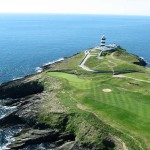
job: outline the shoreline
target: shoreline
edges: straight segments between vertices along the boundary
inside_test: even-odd
[[[42,72],[44,67],[57,63],[62,61],[66,58],[63,57],[61,58],[59,58],[55,60],[44,64],[40,67],[36,67],[35,70],[38,74],[39,73]]]
[[[35,68],[35,72],[30,74],[24,75],[26,76],[18,77],[14,78],[8,81],[0,83],[0,85],[1,85],[13,82],[14,81],[24,80],[25,79],[29,77],[33,76],[37,74],[39,74],[44,71],[45,71],[51,67],[51,65],[53,65],[61,62],[68,58],[72,57],[80,53],[82,51],[78,52],[70,56],[66,57],[62,57],[57,59],[53,61],[51,61],[47,63],[45,63],[41,66],[39,66]],[[150,63],[145,60],[146,59],[135,54],[129,53],[131,54],[139,58],[139,59],[142,63],[141,67],[142,66],[149,68],[150,68]],[[101,73],[101,71],[98,72]],[[138,63],[137,65],[139,65]]]

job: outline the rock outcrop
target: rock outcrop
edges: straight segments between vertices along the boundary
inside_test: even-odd
[[[15,110],[7,114],[4,118],[0,119],[0,127],[2,130],[14,128],[18,128],[19,126],[19,131],[15,132],[15,131],[12,132],[12,136],[15,139],[11,141],[11,143],[6,146],[12,150],[19,149],[41,149],[41,147],[44,149],[68,150],[84,149],[86,150],[104,149],[111,146],[106,144],[108,142],[103,142],[104,139],[100,136],[95,134],[99,133],[105,137],[108,137],[108,134],[100,133],[101,131],[90,124],[83,119],[82,115],[74,113],[68,113],[67,110],[60,105],[58,100],[54,98],[53,90],[48,91],[50,92],[45,91],[43,86],[40,81],[42,79],[40,74],[35,75],[29,76],[19,80],[13,81],[0,85],[0,98],[3,99],[3,105],[10,107],[15,106],[16,108]],[[43,123],[39,121],[39,113],[43,100],[51,97],[52,100],[50,105],[49,116],[53,118],[54,117],[56,121],[54,126],[53,120],[48,124]],[[88,138],[88,142],[82,142],[78,137],[76,131],[67,130],[68,126],[72,125],[82,136],[86,136],[81,138]],[[99,137],[101,143],[96,143],[90,139],[93,135]],[[82,121],[78,124],[74,121],[78,118]],[[111,144],[112,148],[115,147],[115,144],[112,146]]]

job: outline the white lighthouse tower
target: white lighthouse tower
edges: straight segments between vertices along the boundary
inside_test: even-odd
[[[106,37],[103,35],[101,39],[101,46],[100,44],[101,47],[105,46],[106,41]]]

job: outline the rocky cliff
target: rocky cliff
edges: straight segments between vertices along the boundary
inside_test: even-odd
[[[64,83],[67,81],[60,81],[59,79],[48,76],[46,72],[52,71],[56,71],[80,74],[85,74],[85,72],[78,67],[78,65],[84,53],[81,53],[65,59],[65,61],[58,62],[54,64],[45,66],[43,68],[43,72],[28,76],[17,80],[4,83],[0,85],[0,91],[1,107],[15,108],[5,114],[0,120],[1,135],[7,131],[11,132],[11,137],[8,141],[4,138],[6,143],[8,148],[12,150],[18,149],[27,150],[40,149],[71,150],[96,150],[127,149],[127,148],[120,138],[124,134],[119,131],[106,124],[98,118],[97,118],[95,114],[85,110],[78,105],[75,101],[70,98],[67,102],[64,100],[68,99],[68,94],[64,95],[65,96],[61,98],[60,91],[63,93]],[[143,60],[139,60],[140,65],[144,65]],[[68,89],[70,88],[66,83],[64,87]],[[7,136],[6,134],[1,137]],[[73,62],[72,60],[77,60]]]
[[[91,114],[87,113],[83,114],[79,112],[69,113],[65,107],[59,103],[58,99],[54,97],[53,89],[59,89],[53,85],[50,85],[53,90],[48,91],[44,89],[43,82],[45,83],[45,80],[41,72],[41,74],[32,75],[24,78],[6,83],[0,84],[0,98],[3,99],[3,106],[12,107],[12,106],[17,108],[15,109],[0,120],[0,128],[4,130],[14,128],[18,128],[21,130],[13,135],[15,140],[10,143],[7,147],[11,149],[60,149],[58,150],[67,149],[100,149],[106,149],[115,147],[115,143],[109,135],[108,137],[108,133],[103,132],[103,127],[99,128],[85,119],[87,117],[88,119],[92,115],[92,120],[97,120],[97,118]],[[41,122],[39,118],[44,116],[40,116],[40,111],[41,107],[44,103],[45,99],[50,98],[48,97],[52,98],[51,103],[49,109],[49,123],[42,121]],[[97,121],[101,124],[99,125],[106,126],[101,121]]]

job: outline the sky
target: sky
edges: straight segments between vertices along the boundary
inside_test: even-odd
[[[0,13],[45,13],[74,14],[105,14],[130,15],[139,15],[150,16],[150,0],[0,0]]]

